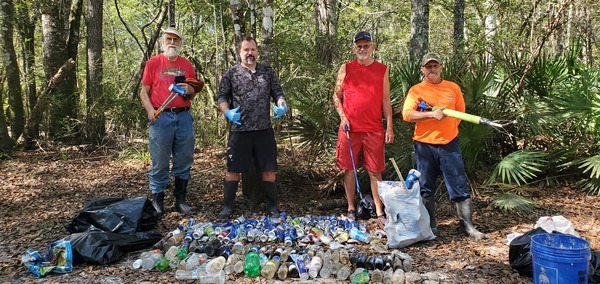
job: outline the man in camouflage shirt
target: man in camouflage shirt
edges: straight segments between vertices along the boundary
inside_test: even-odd
[[[270,114],[270,100],[277,104],[273,108],[274,118],[281,118],[288,110],[278,76],[271,67],[255,62],[258,56],[257,43],[253,37],[245,37],[241,43],[239,50],[241,62],[227,70],[222,76],[219,87],[217,103],[219,108],[230,122],[230,129],[227,152],[227,171],[224,181],[224,195],[223,208],[217,217],[222,220],[229,219],[233,212],[235,197],[240,177],[240,173],[249,171],[251,159],[254,158],[256,169],[262,176],[262,184],[266,194],[267,212],[272,216],[278,216],[276,176],[277,164],[277,149]]]

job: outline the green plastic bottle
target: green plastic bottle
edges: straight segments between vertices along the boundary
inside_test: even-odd
[[[182,260],[186,258],[188,254],[187,248],[186,250],[184,247],[180,247],[177,252],[177,255],[180,260]]]
[[[259,256],[257,252],[251,251],[246,256],[244,263],[244,273],[247,277],[252,278],[254,278],[260,276],[260,268],[261,270]]]
[[[164,257],[160,258],[155,264],[155,267],[160,271],[165,271],[168,267],[169,269],[169,264],[170,264],[169,260]]]
[[[369,273],[365,270],[357,274],[352,277],[351,282],[353,284],[359,284],[368,283],[369,281]]]

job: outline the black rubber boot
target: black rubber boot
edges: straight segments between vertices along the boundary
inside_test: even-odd
[[[472,214],[471,210],[472,204],[471,197],[456,203],[457,213],[460,222],[459,227],[460,232],[467,235],[472,238],[476,240],[480,240],[487,237],[484,234],[478,231],[474,226],[472,220]]]
[[[186,203],[187,188],[188,180],[181,179],[176,177],[175,180],[174,196],[175,198],[175,207],[176,211],[185,215],[195,214],[196,212],[195,208],[191,206]]]
[[[224,188],[224,198],[222,206],[222,211],[218,214],[217,218],[222,221],[230,220],[230,216],[234,210],[235,199],[239,181],[227,181],[223,180]]]
[[[435,236],[439,235],[439,231],[437,227],[435,213],[436,209],[435,200],[432,196],[430,199],[423,199],[424,201],[425,208],[426,208],[430,218],[430,226],[432,231]]]
[[[161,193],[153,193],[153,197],[152,204],[156,211],[158,216],[162,216],[164,213],[164,192],[159,192]]]
[[[278,197],[277,186],[275,182],[273,182],[263,181],[263,184],[265,192],[265,201],[267,209],[268,214],[273,218],[278,218],[279,216],[279,212],[277,202],[278,204]]]

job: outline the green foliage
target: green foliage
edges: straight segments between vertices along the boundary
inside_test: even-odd
[[[503,160],[499,162],[497,166],[488,180],[487,183],[493,183],[498,179],[503,183],[510,184],[515,183],[519,185],[527,183],[537,176],[537,174],[542,172],[542,168],[548,162],[544,160],[547,154],[538,151],[520,150],[507,155]]]
[[[515,211],[523,213],[531,213],[535,208],[535,203],[529,199],[519,195],[512,193],[503,193],[496,196],[496,200],[493,202],[494,206],[505,212],[511,212]]]

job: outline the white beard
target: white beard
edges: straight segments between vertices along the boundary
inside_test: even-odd
[[[171,57],[176,57],[178,56],[180,51],[181,51],[181,47],[171,46],[167,46],[164,51],[165,56],[170,58]]]

